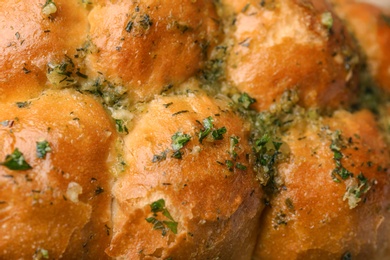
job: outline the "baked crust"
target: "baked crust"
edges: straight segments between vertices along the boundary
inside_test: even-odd
[[[305,0],[220,1],[198,0],[114,0],[76,1],[54,0],[14,1],[4,0],[0,9],[0,259],[267,259],[388,258],[390,254],[389,104],[386,92],[389,88],[389,18],[384,10],[349,1]],[[378,91],[376,84],[386,91]],[[372,76],[377,84],[369,82]]]
[[[111,227],[111,199],[110,194],[112,178],[106,163],[110,146],[116,132],[111,121],[100,105],[92,98],[70,90],[62,91],[47,91],[37,98],[29,101],[26,107],[18,108],[15,103],[1,103],[0,127],[1,161],[17,149],[23,154],[25,161],[33,168],[22,171],[15,171],[2,166],[0,170],[0,212],[1,232],[0,249],[1,259],[31,258],[42,250],[49,250],[50,256],[57,259],[61,257],[69,259],[86,257],[101,258],[101,247],[107,247],[111,238],[106,229]],[[42,159],[37,156],[37,142],[48,142],[51,149]]]
[[[251,151],[247,144],[248,132],[241,119],[231,111],[225,102],[211,99],[202,92],[195,91],[188,94],[169,97],[158,97],[143,108],[141,112],[135,116],[134,128],[124,140],[128,168],[118,179],[113,188],[113,193],[117,204],[114,219],[114,234],[110,248],[106,252],[111,256],[123,258],[181,258],[185,256],[191,259],[249,259],[253,250],[260,213],[263,207],[260,202],[261,193],[253,172],[250,168],[247,156]],[[153,225],[144,220],[152,215],[150,205],[160,199],[164,199],[168,210],[178,225],[176,234],[169,230],[165,236],[161,234],[161,230],[153,230]],[[215,129],[225,127],[227,132],[223,136],[223,140],[215,140],[209,137],[200,142],[198,137],[203,128],[202,121],[212,116]],[[172,137],[178,132],[192,136],[182,150],[182,159],[173,158]],[[234,160],[229,153],[231,145],[230,137],[235,137],[239,142],[236,147],[237,156]],[[154,160],[155,156],[165,152],[166,159]],[[231,160],[235,165],[230,171],[225,160]],[[245,165],[245,169],[238,169],[237,164]]]

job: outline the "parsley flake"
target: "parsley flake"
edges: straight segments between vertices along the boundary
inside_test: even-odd
[[[252,98],[246,93],[242,93],[240,97],[238,98],[238,102],[246,109],[248,109],[252,104],[256,102],[256,100]]]
[[[25,160],[23,154],[16,148],[13,152],[12,154],[6,156],[5,161],[0,163],[0,165],[2,165],[6,167],[11,170],[28,170],[32,168]]]
[[[174,151],[177,151],[184,147],[184,145],[188,143],[190,141],[191,137],[189,134],[185,134],[181,132],[177,132],[171,137],[172,141],[172,142],[171,146]]]
[[[38,158],[43,158],[45,157],[47,153],[52,151],[49,143],[45,140],[38,142],[36,142],[36,154]]]
[[[200,144],[210,133],[214,141],[215,140],[221,140],[223,139],[223,135],[227,132],[226,127],[222,127],[218,129],[215,129],[213,124],[214,120],[211,116],[206,118],[203,121],[203,130],[200,131],[198,136]]]
[[[162,234],[162,236],[165,236],[169,230],[173,232],[175,234],[177,234],[177,230],[178,222],[175,221],[165,206],[165,201],[164,199],[160,199],[150,204],[150,207],[153,214],[154,215],[145,219],[148,223],[154,224],[153,225],[153,229],[156,230],[161,230]],[[160,220],[158,219],[159,215],[158,213],[160,213],[168,220]]]

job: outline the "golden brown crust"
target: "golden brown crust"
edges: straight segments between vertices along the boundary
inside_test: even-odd
[[[387,57],[390,57],[390,11],[382,10],[375,6],[365,3],[360,3],[350,0],[334,0],[336,9],[339,14],[345,21],[353,32],[357,39],[366,57],[370,72],[379,86],[389,92],[390,90],[390,59]]]
[[[107,0],[82,1],[50,0],[18,1],[4,0],[0,9],[0,259],[273,259],[335,259],[343,257],[384,259],[390,255],[390,196],[389,149],[377,125],[380,120],[386,130],[388,108],[385,101],[374,109],[381,113],[334,111],[342,107],[356,110],[366,106],[363,102],[350,107],[357,95],[360,101],[370,99],[356,92],[358,67],[365,64],[349,34],[327,0],[219,0],[147,0],[143,1]],[[376,8],[343,0],[338,10],[349,22],[366,54],[371,73],[385,90],[389,84],[388,70],[389,20]],[[265,179],[279,191],[269,195],[269,187],[261,188]],[[45,149],[46,154],[38,155],[38,144]],[[258,138],[270,138],[263,146]]]
[[[155,1],[150,0],[141,2],[117,1],[114,5],[108,1],[104,5],[95,7],[89,16],[91,41],[96,45],[98,52],[92,54],[88,59],[90,66],[102,73],[111,81],[120,82],[126,86],[134,99],[143,101],[152,99],[153,95],[159,94],[163,91],[176,86],[196,73],[200,68],[207,55],[207,47],[215,41],[217,29],[215,9],[211,1],[204,0],[190,1]]]
[[[153,257],[165,259],[170,256],[174,259],[186,256],[192,259],[213,259],[218,257],[222,259],[249,259],[253,248],[256,233],[252,230],[258,226],[258,218],[261,210],[259,186],[255,180],[246,155],[251,152],[246,142],[248,132],[242,121],[230,111],[224,102],[213,100],[202,93],[194,92],[187,96],[159,97],[146,106],[134,121],[134,128],[125,139],[125,148],[128,168],[118,179],[113,189],[118,211],[114,217],[114,236],[108,254],[115,257],[134,258]],[[167,208],[178,225],[177,235],[169,230],[166,236],[161,236],[161,230],[153,230],[153,225],[144,220],[151,216],[149,204],[163,198]],[[222,140],[212,140],[211,135],[200,143],[198,139],[199,132],[203,129],[202,122],[206,117],[213,117],[216,130],[225,127],[227,131]],[[191,135],[191,139],[182,149],[182,159],[172,158],[172,136],[178,132]],[[230,153],[230,136],[234,136],[240,141],[235,149],[238,155],[236,160],[232,159]],[[153,162],[153,158],[166,150],[166,159]],[[231,160],[233,164],[232,172],[228,168],[225,160]],[[236,169],[238,163],[246,166],[245,170]]]
[[[271,207],[266,208],[262,218],[261,227],[255,259],[339,259],[345,254],[350,254],[353,259],[371,257],[378,259],[384,256],[383,252],[388,246],[388,233],[389,203],[386,198],[389,194],[389,157],[388,148],[379,132],[372,114],[366,110],[352,115],[344,111],[336,112],[333,117],[324,119],[321,124],[308,124],[304,121],[294,127],[283,139],[291,148],[291,159],[288,163],[280,165],[279,171],[284,181],[284,185],[279,194],[270,200]],[[332,172],[337,168],[334,152],[331,148],[335,131],[340,131],[343,142],[341,152],[343,156],[340,164],[355,176],[343,180],[338,176],[340,183],[335,182],[332,177]],[[355,205],[354,196],[345,198],[347,187],[352,187],[357,177],[361,172],[372,186],[366,193],[362,193],[361,200]]]
[[[299,95],[301,104],[305,106],[325,108],[334,108],[347,104],[353,100],[353,92],[356,88],[356,71],[354,67],[357,60],[356,54],[353,44],[340,21],[326,1],[290,1],[263,1],[259,5],[259,1],[233,1],[225,1],[226,8],[231,7],[236,15],[235,26],[232,36],[234,43],[227,62],[227,79],[242,92],[246,92],[259,101],[254,106],[258,110],[266,110],[287,90],[296,89]],[[332,16],[331,29],[322,21],[324,13]]]
[[[42,9],[44,2],[39,0],[29,1],[8,1],[3,1],[0,10],[0,26],[2,34],[0,38],[0,101],[3,102],[11,98],[16,101],[20,101],[38,96],[41,91],[45,88],[47,65],[50,62],[59,63],[67,56],[71,58],[77,53],[76,49],[82,47],[86,39],[86,35],[88,27],[87,20],[87,10],[75,1],[56,0],[57,12],[47,17],[42,13]]]
[[[1,161],[18,149],[32,169],[24,171],[10,170],[4,166],[0,167],[1,228],[0,253],[3,258],[13,259],[21,257],[30,258],[41,249],[48,250],[49,256],[57,259],[62,256],[72,258],[86,256],[100,256],[100,247],[107,247],[110,239],[105,227],[110,227],[110,183],[112,179],[107,170],[106,161],[111,141],[115,134],[110,121],[100,105],[93,99],[82,95],[74,91],[49,91],[36,99],[29,101],[25,107],[20,108],[14,103],[1,103],[1,111],[0,141],[3,148],[0,152]],[[37,158],[37,142],[47,141],[52,150],[43,158]]]

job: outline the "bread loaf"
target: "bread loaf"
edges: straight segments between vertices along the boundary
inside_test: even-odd
[[[390,13],[386,7],[347,0],[264,0],[260,1],[156,0],[131,1],[117,0],[47,0],[17,1],[3,0],[0,6],[0,240],[0,259],[299,259],[385,259],[390,257],[390,95]]]

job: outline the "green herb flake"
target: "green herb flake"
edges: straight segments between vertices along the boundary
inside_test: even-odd
[[[180,151],[174,151],[173,155],[172,153],[172,158],[178,159],[182,159],[183,153]]]
[[[236,163],[235,167],[240,170],[246,170],[247,168],[248,167],[240,163]]]
[[[203,139],[207,137],[211,131],[213,127],[213,118],[210,116],[203,120],[203,125],[204,129],[199,132],[199,142],[202,143]]]
[[[37,142],[36,143],[36,154],[38,158],[43,158],[47,155],[46,154],[52,151],[49,142],[45,140]]]
[[[242,93],[240,97],[238,98],[238,102],[246,109],[248,109],[252,104],[256,102],[256,100],[252,98],[246,93]]]
[[[234,163],[230,160],[226,160],[225,163],[229,171],[233,171]]]
[[[6,156],[5,161],[1,163],[0,164],[6,167],[11,170],[28,170],[33,168],[26,162],[22,153],[16,148],[13,152],[12,154]]]
[[[172,142],[171,146],[174,151],[177,151],[184,147],[184,145],[188,143],[190,141],[191,137],[189,134],[185,134],[181,132],[177,132],[171,137],[172,141]]]
[[[177,234],[177,232],[178,222],[175,221],[165,206],[165,201],[164,199],[160,199],[150,204],[151,210],[153,214],[154,215],[145,219],[148,223],[154,224],[153,225],[153,229],[156,230],[161,230],[162,234],[162,236],[165,236],[169,230],[175,234]],[[164,217],[168,219],[169,220],[161,220],[157,219],[158,215],[158,213],[161,213]]]
[[[226,127],[223,127],[212,131],[212,136],[214,140],[221,140],[223,139],[223,135],[227,132]]]
[[[162,212],[164,210],[165,206],[165,201],[164,199],[160,199],[156,201],[152,203],[151,202],[150,208],[151,206],[151,210],[153,213]]]
[[[119,119],[115,119],[116,127],[116,128],[119,133],[123,133],[128,134],[128,132],[129,134],[128,129],[124,121],[125,120]]]
[[[235,149],[236,149],[237,145],[238,145],[239,141],[238,137],[234,136],[231,136],[230,139],[230,146],[229,153],[232,158],[233,159],[235,160],[236,159],[238,155]]]
[[[152,161],[153,163],[160,162],[166,159],[167,153],[167,151],[164,151],[159,154],[155,154],[152,159]]]
[[[205,138],[211,133],[213,140],[222,140],[223,138],[223,136],[227,131],[226,127],[222,127],[218,129],[215,129],[214,126],[213,121],[214,123],[214,120],[211,116],[206,118],[203,121],[203,130],[200,131],[198,136],[200,144],[201,143],[202,143]]]
[[[16,102],[17,107],[20,108],[25,108],[29,106],[30,104],[30,102],[26,101],[22,102]]]

